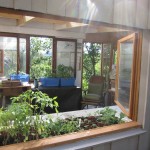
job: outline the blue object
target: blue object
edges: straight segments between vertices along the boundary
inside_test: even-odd
[[[54,86],[59,86],[59,80],[61,79],[57,78],[40,78],[39,82],[40,81],[41,82],[41,86],[45,87]]]
[[[61,78],[60,81],[60,86],[74,86],[75,82],[75,78],[71,77],[73,78]]]
[[[11,74],[10,77],[11,80],[20,80],[22,82],[29,82],[29,75],[27,74]]]

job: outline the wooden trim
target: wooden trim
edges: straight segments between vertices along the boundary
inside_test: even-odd
[[[17,75],[19,73],[20,69],[20,40],[18,35],[17,37]]]
[[[103,42],[102,44],[101,42],[102,46],[101,59],[101,76],[103,76]]]
[[[111,46],[110,58],[110,62],[109,71],[113,70],[112,69],[113,56],[113,43],[111,43],[110,42]]]
[[[32,149],[33,150],[46,148],[51,147],[60,146],[64,144],[68,144],[92,138],[96,138],[97,136],[104,135],[111,133],[114,133],[124,131],[131,129],[137,128],[141,128],[141,126],[136,122],[132,121],[132,122],[125,123],[108,126],[103,127],[89,130],[77,132],[76,133],[72,133],[64,135],[57,136],[43,139],[31,141],[23,143],[14,144],[6,146],[4,146],[0,147],[0,150],[11,150],[15,149],[20,150],[24,149],[28,150]]]
[[[141,55],[141,41],[139,43],[137,38],[138,34],[136,33],[134,33],[130,35],[123,38],[118,41],[117,50],[118,48],[117,62],[118,66],[117,64],[116,79],[116,87],[115,98],[115,102],[122,110],[127,116],[134,120],[135,120],[137,119],[138,103],[139,84],[140,74]],[[120,53],[120,43],[124,42],[125,41],[129,39],[133,39],[133,56],[131,71],[131,79],[130,88],[129,105],[129,112],[127,112],[127,111],[119,101],[117,100],[118,96],[118,84],[119,75],[118,77],[119,71]],[[141,40],[142,37],[139,39]]]
[[[26,38],[26,73],[29,74],[30,74],[30,37],[28,35]]]
[[[0,72],[2,76],[4,73],[4,50],[1,49],[0,52],[0,61],[1,59],[0,66]]]
[[[116,104],[117,104],[126,116],[130,117],[130,113],[127,112],[127,111],[117,99],[116,101],[116,97],[114,101]]]
[[[74,64],[74,76],[76,79],[76,74],[77,62],[77,39],[75,42],[75,51]]]
[[[52,72],[55,73],[56,73],[56,69],[57,63],[56,65],[57,61],[56,63],[57,59],[56,61],[57,57],[57,43],[56,38],[53,38],[53,46],[52,59],[52,69],[53,67]]]
[[[135,52],[135,34],[130,34],[132,35],[129,35],[123,38],[118,41],[118,61],[117,65],[118,63],[117,67],[118,65],[117,69],[118,67],[117,75],[118,75],[119,75],[119,71],[120,57],[120,51],[121,51],[120,47],[120,43],[121,43],[129,39],[133,39],[133,54],[132,58],[133,58],[132,62],[131,73],[131,79],[130,77],[131,81],[130,88],[129,105],[129,112],[127,112],[127,111],[119,101],[117,100],[118,96],[118,85],[119,83],[117,82],[117,86],[116,90],[117,96],[115,99],[115,102],[118,102],[115,104],[119,104],[118,105],[127,116],[131,118],[132,114],[132,109],[133,99],[134,81],[133,82],[134,76],[134,68],[135,62],[134,64],[135,58],[134,56]],[[119,77],[117,76],[117,81],[119,80]]]
[[[136,56],[135,67],[134,65],[135,69],[135,73],[136,77],[134,88],[135,88],[133,95],[134,93],[133,97],[134,99],[132,109],[132,115],[131,119],[135,121],[137,120],[138,113],[138,109],[139,95],[139,89],[140,79],[141,63],[142,47],[142,32],[141,30],[137,36],[137,40],[136,38],[137,42],[136,50],[136,54],[135,58]]]

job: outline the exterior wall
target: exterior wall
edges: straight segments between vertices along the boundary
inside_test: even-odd
[[[141,28],[145,29],[149,29],[150,27],[150,16],[148,15],[150,11],[150,9],[149,4],[150,6],[149,0],[118,0],[81,0],[83,1],[77,0],[73,0],[69,1],[63,0],[14,0],[0,0],[0,5],[1,7],[5,7],[24,10],[39,12],[48,14],[52,14],[60,16],[76,18],[85,19],[102,22],[114,24],[124,25],[128,26]]]
[[[149,150],[147,149],[138,149],[139,139],[139,137],[142,135],[134,135],[127,137],[121,135],[125,135],[129,133],[129,132],[132,133],[132,131],[129,131],[128,133],[126,132],[119,133],[107,135],[102,135],[96,138],[89,139],[85,140],[82,140],[78,142],[68,144],[64,144],[60,146],[50,147],[45,148],[44,150],[128,150]],[[137,130],[133,130],[133,132],[140,132]]]
[[[142,124],[143,124],[144,129],[148,132],[140,137],[139,145],[139,149],[142,150],[149,150],[150,148],[150,142],[149,144],[150,138],[150,122],[149,118],[150,110],[150,91],[149,93],[150,85],[150,31],[146,30],[144,30],[143,33],[142,53],[141,73],[140,80],[140,85],[139,100],[138,117],[138,121]]]
[[[71,0],[74,2],[68,2],[68,4],[66,0],[44,0],[42,3],[38,0],[39,4],[36,0],[0,0],[0,6],[5,7],[33,11],[63,16],[77,18],[94,20],[95,21],[110,23],[142,28],[146,29],[150,29],[150,15],[148,15],[150,12],[150,4],[149,0],[106,0],[92,0],[94,1],[86,0],[81,1],[75,0]],[[84,148],[79,148],[77,149],[89,150],[96,149],[105,150],[122,150],[126,149],[131,150],[150,150],[150,144],[149,142],[150,138],[150,124],[149,120],[150,108],[150,91],[149,93],[150,85],[150,44],[149,46],[150,40],[150,31],[146,30],[143,33],[142,59],[141,70],[140,87],[139,104],[139,108],[138,121],[143,125],[144,129],[148,131],[146,134],[135,136],[128,138],[117,139],[112,142],[106,142],[89,146],[89,145]],[[27,27],[26,28],[11,26],[0,25],[0,32],[8,32],[21,33],[32,34],[49,35],[59,37],[82,39],[85,38],[83,34],[58,31],[42,29],[38,29]],[[91,10],[88,9],[88,5],[92,6]],[[77,77],[79,73],[80,75],[80,70],[78,70]],[[139,146],[137,149],[137,144]]]

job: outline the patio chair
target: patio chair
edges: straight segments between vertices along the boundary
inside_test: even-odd
[[[87,91],[84,91],[83,99],[81,103],[82,103],[82,109],[86,107],[86,105],[88,109],[88,105],[94,105],[96,107],[100,106],[102,104],[103,106],[104,102],[103,94],[104,86],[104,77],[100,76],[92,76],[89,81],[89,87]]]

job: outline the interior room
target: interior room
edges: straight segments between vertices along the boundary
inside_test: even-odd
[[[77,0],[73,1],[45,0],[29,0],[28,1],[19,0],[8,1],[0,0],[0,105],[0,140],[1,138],[0,149],[49,149],[53,150],[70,149],[94,150],[98,149],[109,150],[119,150],[120,148],[129,146],[129,150],[148,150],[150,146],[148,141],[150,136],[150,122],[148,121],[150,103],[149,105],[149,48],[150,35],[147,23],[149,19],[147,15],[149,8],[145,9],[142,17],[138,10],[142,10],[139,0],[125,1],[120,2],[116,0],[107,1],[87,0],[81,2]],[[145,7],[149,0],[145,0],[143,6]],[[89,123],[88,125],[83,123],[84,121]]]

